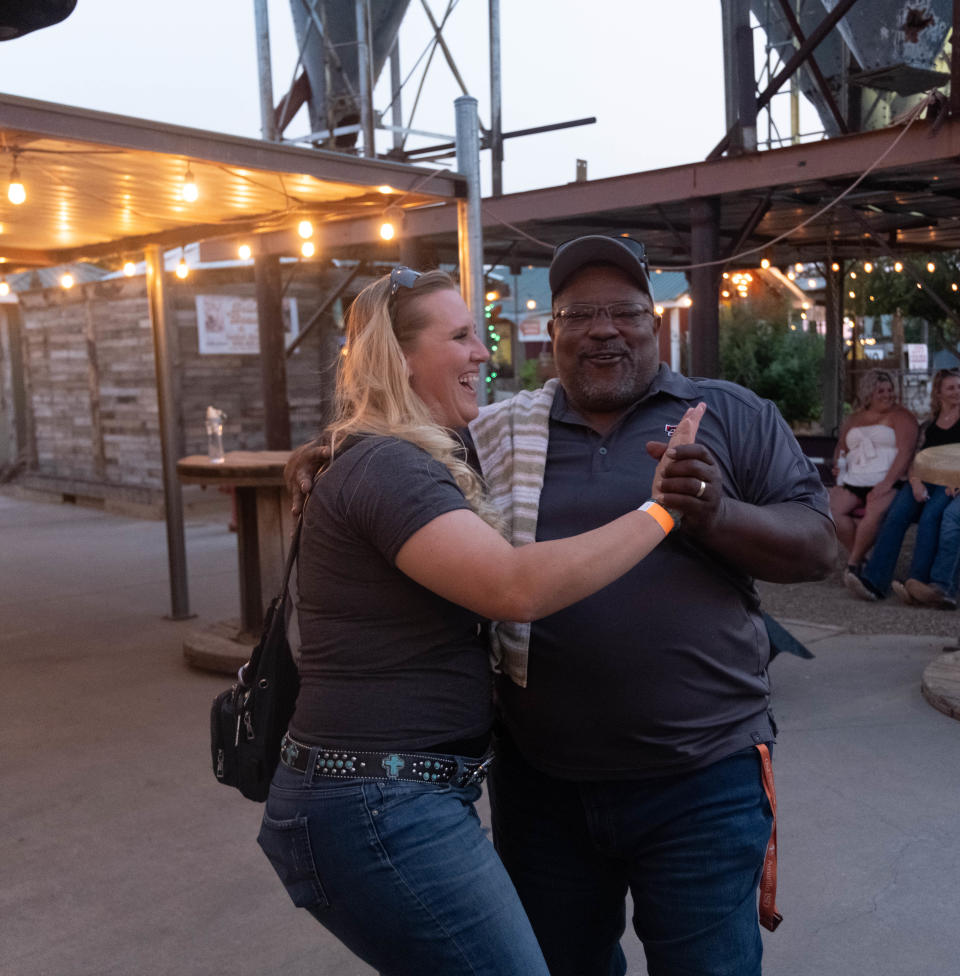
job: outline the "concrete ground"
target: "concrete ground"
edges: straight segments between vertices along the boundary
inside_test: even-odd
[[[193,621],[170,621],[164,525],[76,507],[0,497],[0,976],[210,976],[357,976],[371,972],[290,903],[254,841],[262,808],[214,782],[208,752],[209,701],[229,680],[186,667],[181,650],[185,631],[237,613],[236,546],[223,505],[187,511],[187,548]],[[862,612],[847,596],[828,621],[820,605],[841,594],[810,584],[786,591],[785,607],[770,590],[768,604],[817,656],[809,661],[781,654],[772,665],[774,708],[782,730],[775,757],[780,813],[780,908],[786,919],[775,934],[765,933],[765,973],[778,976],[939,976],[957,972],[960,950],[960,723],[931,708],[920,695],[921,674],[938,657],[960,615],[940,615],[926,634],[915,611],[884,605],[886,634],[851,633],[844,620]],[[645,974],[642,949],[630,933],[624,939],[632,976]]]

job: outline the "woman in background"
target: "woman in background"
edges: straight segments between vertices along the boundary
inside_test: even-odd
[[[916,598],[908,592],[908,585],[919,594],[923,592],[916,584],[929,585],[932,577],[942,582],[941,576],[950,571],[949,560],[931,575],[938,553],[942,516],[952,498],[945,487],[924,482],[911,470],[907,484],[903,485],[888,510],[878,534],[872,554],[860,572],[845,574],[845,583],[854,595],[866,600],[883,600],[890,588],[906,603],[928,602]],[[940,369],[933,376],[930,404],[931,417],[921,430],[920,448],[960,442],[960,371],[953,369]],[[915,521],[919,524],[907,583],[893,580],[899,554],[908,526]],[[945,553],[951,548],[948,538]],[[940,591],[939,599],[946,595]]]
[[[901,486],[917,444],[918,423],[912,413],[897,403],[893,378],[888,372],[872,368],[860,380],[857,399],[859,407],[844,424],[841,430],[834,459],[833,474],[838,477],[840,456],[845,457],[846,469],[841,483],[830,489],[830,504],[839,540],[848,552],[848,563],[844,578],[845,585],[852,586],[849,577],[856,577],[874,541],[885,514]],[[862,506],[863,516],[857,519],[853,513]]]

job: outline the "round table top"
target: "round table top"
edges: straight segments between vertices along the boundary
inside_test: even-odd
[[[291,451],[227,451],[223,462],[213,462],[205,455],[193,455],[180,459],[177,463],[178,479],[185,484],[221,484],[225,486],[267,486],[283,484],[283,469]]]
[[[960,487],[960,443],[953,443],[923,449],[916,454],[913,464],[913,473],[924,481],[934,484],[949,487]]]

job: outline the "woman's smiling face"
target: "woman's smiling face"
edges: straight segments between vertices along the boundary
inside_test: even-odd
[[[458,292],[451,289],[443,289],[417,299],[417,313],[424,318],[425,324],[417,333],[411,345],[404,349],[412,388],[427,406],[434,420],[443,427],[456,428],[465,426],[478,415],[477,389],[480,365],[489,359],[489,353],[476,334],[472,315]]]

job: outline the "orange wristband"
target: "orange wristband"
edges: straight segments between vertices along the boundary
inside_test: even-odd
[[[638,511],[644,512],[653,518],[663,530],[665,535],[668,535],[674,527],[674,520],[666,509],[658,503],[652,500],[649,500],[638,508]]]

